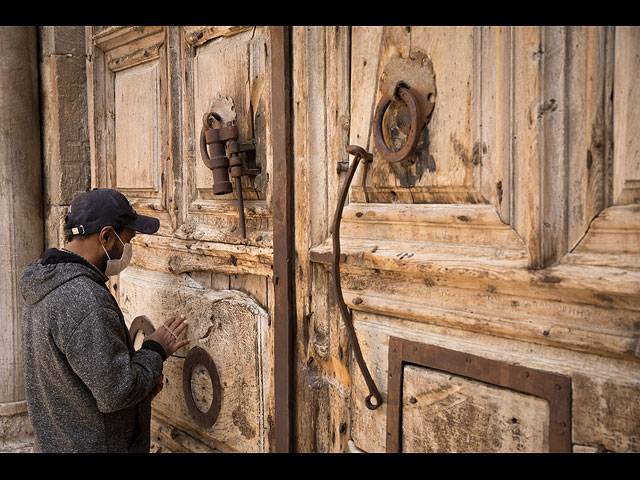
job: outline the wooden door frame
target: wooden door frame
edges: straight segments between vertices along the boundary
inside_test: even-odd
[[[274,308],[274,380],[275,406],[275,453],[289,453],[294,451],[294,424],[295,402],[293,367],[295,358],[294,351],[295,297],[294,274],[293,175],[291,125],[291,74],[290,26],[271,26],[269,36],[271,44],[270,66],[271,72],[271,99],[273,166],[272,183],[282,188],[274,188],[272,196],[273,228],[273,262]]]

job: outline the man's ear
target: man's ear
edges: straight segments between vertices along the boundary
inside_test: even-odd
[[[108,249],[112,246],[111,244],[115,238],[114,230],[112,226],[104,226],[98,234],[98,241]]]

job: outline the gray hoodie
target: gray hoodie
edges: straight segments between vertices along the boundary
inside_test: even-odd
[[[22,338],[27,405],[36,440],[36,451],[47,452],[148,452],[150,440],[150,392],[161,376],[165,351],[156,343],[147,341],[141,349],[135,351],[120,309],[105,284],[107,277],[82,257],[51,248],[39,259],[26,266],[19,281],[23,299]]]

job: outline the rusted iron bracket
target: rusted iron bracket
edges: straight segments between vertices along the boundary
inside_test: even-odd
[[[203,348],[195,346],[191,349],[185,359],[183,366],[183,394],[189,411],[192,415],[199,426],[206,428],[213,426],[217,419],[221,408],[222,396],[222,390],[216,366],[213,360]],[[191,383],[194,368],[198,365],[202,365],[207,371],[211,380],[213,392],[212,400],[207,411],[203,412],[196,405],[193,396]]]
[[[391,337],[389,342],[387,395],[387,428],[386,449],[387,453],[401,453],[402,403],[403,373],[405,364],[419,365],[462,376],[545,399],[549,404],[549,426],[548,435],[550,453],[568,453],[572,451],[571,428],[571,377],[510,364],[436,346]]]
[[[229,121],[225,126],[218,128],[212,126],[213,120],[221,122],[222,118],[215,112],[204,113],[200,139],[200,147],[202,159],[205,164],[213,173],[213,191],[216,196],[233,192],[233,187],[229,179],[229,175],[234,178],[240,227],[242,238],[246,238],[246,230],[241,177],[245,175],[256,176],[262,171],[255,163],[255,144],[253,140],[243,143],[238,142],[238,130],[236,125]],[[250,153],[245,160],[244,165],[239,153]]]
[[[347,147],[347,152],[355,157],[351,165],[339,196],[338,204],[336,209],[332,231],[333,251],[332,270],[334,290],[339,308],[349,336],[354,355],[370,392],[365,401],[366,406],[371,410],[378,408],[383,403],[382,398],[371,376],[363,358],[353,323],[351,311],[348,310],[343,298],[340,279],[340,226],[342,213],[350,185],[361,158],[368,162],[372,161],[373,156],[360,147],[352,145]],[[374,404],[371,400],[373,396],[376,401]]]

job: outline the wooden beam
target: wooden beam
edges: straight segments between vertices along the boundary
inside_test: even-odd
[[[272,26],[270,32],[271,110],[271,131],[273,154],[273,185],[278,187],[273,189],[272,205],[273,213],[273,238],[274,268],[273,277],[275,301],[274,308],[274,357],[275,417],[275,452],[280,453],[292,452],[294,448],[294,384],[293,380],[294,344],[293,328],[295,324],[294,314],[293,257],[293,179],[291,147],[289,51],[289,28],[280,26]]]

